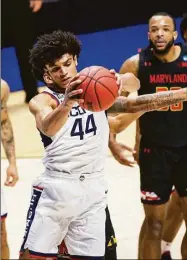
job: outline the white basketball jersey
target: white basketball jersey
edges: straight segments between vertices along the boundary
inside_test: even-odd
[[[105,160],[108,148],[109,128],[107,117],[105,111],[99,112],[92,112],[84,109],[80,107],[78,103],[72,107],[72,109],[69,114],[68,119],[63,127],[59,131],[55,136],[49,138],[41,133],[42,139],[45,149],[45,155],[43,159],[44,166],[51,171],[58,171],[62,173],[83,173],[88,174],[96,172],[100,172],[104,169]],[[60,104],[64,99],[64,94],[60,94],[52,91],[52,90],[47,88],[44,92],[52,96]]]

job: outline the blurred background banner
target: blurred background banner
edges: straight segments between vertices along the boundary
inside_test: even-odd
[[[24,57],[24,49],[29,49],[35,41],[38,35],[51,32],[56,29],[69,30],[75,33],[82,42],[83,48],[79,63],[78,70],[91,65],[102,65],[109,68],[113,68],[118,71],[124,60],[132,55],[137,53],[138,48],[144,47],[148,44],[147,39],[147,23],[150,16],[159,11],[166,11],[175,17],[177,22],[177,29],[179,29],[179,24],[184,10],[182,2],[178,1],[174,4],[169,1],[156,1],[156,5],[150,3],[149,5],[142,1],[136,1],[131,8],[129,2],[120,0],[113,1],[99,0],[90,1],[82,0],[43,0],[43,4],[39,11],[34,13],[29,7],[28,1],[24,0],[2,0],[2,72],[2,78],[8,82],[12,91],[16,91],[29,88],[28,98],[35,94],[36,88],[43,85],[41,82],[37,82],[37,87],[34,87],[36,85],[30,75],[30,72],[25,72]],[[23,78],[23,73],[27,73],[25,81]],[[179,35],[178,41],[182,40]]]

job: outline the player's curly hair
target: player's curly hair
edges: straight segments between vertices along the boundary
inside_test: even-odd
[[[60,30],[56,30],[58,31],[55,31],[50,34],[45,34],[37,38],[37,42],[35,43],[33,47],[30,51],[30,62],[32,67],[32,71],[34,75],[37,80],[44,81],[43,78],[44,71],[45,67],[47,64],[52,65],[56,62],[55,61],[65,54],[68,53],[74,56],[76,55],[78,59],[81,49],[81,43],[73,33],[69,32],[64,32]]]
[[[183,18],[180,24],[180,28],[181,36],[185,42],[184,33],[186,29],[187,31],[187,13],[183,15]]]

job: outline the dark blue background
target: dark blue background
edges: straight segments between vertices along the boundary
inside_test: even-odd
[[[142,24],[123,28],[108,30],[86,34],[77,35],[82,43],[82,53],[81,53],[78,65],[78,71],[87,66],[96,65],[100,65],[104,66],[108,68],[113,68],[118,71],[124,60],[133,55],[137,53],[138,48],[144,47],[148,44],[147,37],[147,24]],[[2,78],[7,81],[10,86],[11,91],[17,91],[23,89],[20,77],[18,65],[16,55],[13,47],[2,49]],[[178,30],[181,18],[176,18],[177,26]],[[180,33],[177,41],[181,41]],[[39,86],[44,84],[39,82]]]

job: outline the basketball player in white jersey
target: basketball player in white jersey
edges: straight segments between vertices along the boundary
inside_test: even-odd
[[[58,31],[39,37],[31,52],[30,61],[35,75],[38,80],[44,81],[47,86],[46,90],[32,99],[29,104],[30,110],[33,114],[45,148],[45,153],[43,161],[46,170],[33,184],[33,192],[27,216],[26,228],[20,255],[20,259],[57,259],[58,245],[64,240],[71,258],[76,259],[104,259],[105,245],[105,217],[106,197],[105,192],[104,169],[105,160],[108,149],[109,130],[115,133],[123,130],[130,123],[138,118],[144,112],[134,113],[140,111],[150,111],[178,101],[187,99],[187,93],[183,91],[168,92],[132,98],[120,98],[110,110],[111,113],[134,112],[133,115],[123,113],[113,118],[107,119],[105,112],[93,112],[83,109],[80,105],[84,100],[80,99],[81,89],[76,90],[76,86],[82,81],[78,79],[76,67],[81,48],[80,43],[73,33]],[[138,80],[132,75],[138,88]],[[117,79],[124,84],[123,77]]]
[[[10,90],[8,85],[5,81],[1,79],[1,141],[3,145],[9,164],[6,173],[7,176],[4,184],[7,186],[12,187],[15,185],[18,180],[18,175],[17,171],[16,160],[14,142],[14,138],[12,126],[11,122],[8,115],[7,106],[7,102],[9,95]],[[2,189],[1,190],[1,259],[9,259],[9,248],[7,238],[6,224],[7,210]]]

